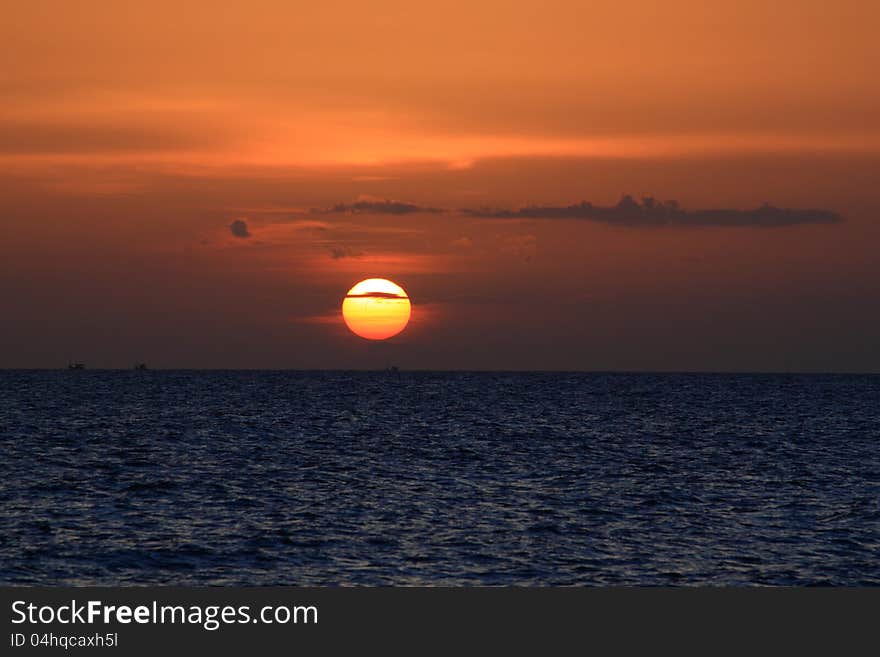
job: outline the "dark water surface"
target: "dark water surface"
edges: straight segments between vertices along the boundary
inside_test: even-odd
[[[880,584],[880,376],[433,373],[118,371],[0,371],[0,583],[81,584],[847,584]]]

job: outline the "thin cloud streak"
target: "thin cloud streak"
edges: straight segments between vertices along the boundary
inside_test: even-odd
[[[373,292],[351,294],[347,294],[345,298],[371,298],[394,299],[407,299],[407,296],[393,293],[375,291]]]

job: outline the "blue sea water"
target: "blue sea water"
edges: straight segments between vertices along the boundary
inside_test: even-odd
[[[651,374],[214,371],[84,371],[0,371],[0,584],[116,584],[669,585],[880,585],[880,376]]]

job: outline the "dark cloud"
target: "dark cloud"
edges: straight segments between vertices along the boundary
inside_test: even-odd
[[[614,225],[638,227],[647,226],[682,226],[770,227],[843,222],[842,216],[834,211],[823,209],[801,209],[781,208],[768,204],[752,209],[719,208],[686,210],[675,201],[659,201],[651,197],[645,197],[640,202],[626,195],[614,206],[598,206],[586,201],[571,205],[528,206],[517,209],[491,208],[466,208],[458,211],[463,215],[482,218],[515,219],[574,219],[594,221]],[[445,209],[392,200],[361,200],[350,204],[341,203],[325,209],[312,208],[311,212],[317,214],[376,214],[399,215],[448,212]],[[334,258],[352,255],[335,248],[331,251]]]
[[[421,213],[441,213],[442,209],[393,200],[361,200],[350,204],[340,203],[326,209],[312,209],[312,213],[323,214],[378,214],[403,215]]]
[[[333,259],[349,258],[362,256],[364,254],[347,246],[335,245],[330,247],[329,248],[330,254]]]
[[[627,194],[614,206],[597,206],[585,201],[578,204],[566,206],[529,206],[514,210],[485,208],[460,210],[465,215],[487,218],[581,219],[623,226],[693,226],[768,227],[807,224],[834,223],[842,221],[842,217],[833,211],[821,209],[798,209],[780,208],[767,204],[751,210],[731,209],[705,209],[683,210],[676,201],[661,202],[647,196],[640,203]]]
[[[236,219],[229,226],[231,234],[238,238],[250,238],[251,236],[246,221],[241,219]]]

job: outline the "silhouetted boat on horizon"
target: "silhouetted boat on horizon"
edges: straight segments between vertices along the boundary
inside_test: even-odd
[[[148,369],[147,364],[144,362],[135,363],[133,367],[134,370],[142,371]]]
[[[84,370],[85,368],[85,363],[79,362],[71,362],[68,366],[69,371],[70,370]]]

